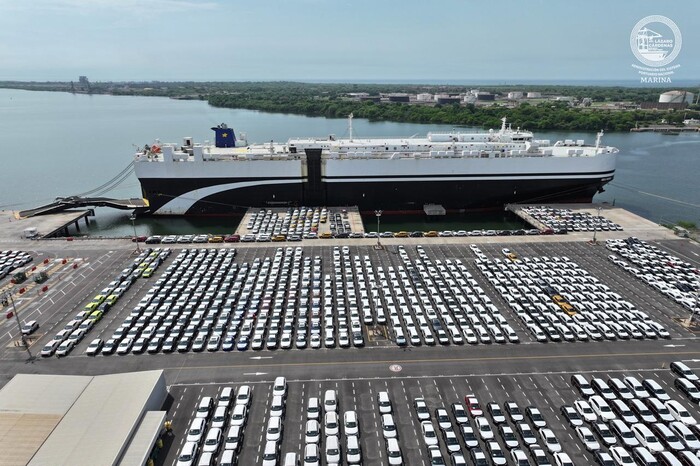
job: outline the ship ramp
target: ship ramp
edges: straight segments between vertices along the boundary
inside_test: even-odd
[[[26,218],[41,215],[49,214],[82,207],[108,207],[123,210],[128,210],[143,211],[148,209],[149,203],[147,199],[139,198],[121,199],[117,199],[101,197],[87,197],[71,196],[69,197],[56,198],[54,202],[31,209],[21,211],[17,214],[21,218]]]

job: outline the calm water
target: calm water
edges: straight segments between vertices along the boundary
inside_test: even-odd
[[[130,163],[135,146],[150,143],[157,138],[163,141],[180,141],[183,136],[193,136],[197,142],[212,139],[211,126],[224,122],[247,135],[249,141],[283,140],[297,136],[346,135],[346,120],[340,119],[310,118],[296,115],[270,114],[255,111],[213,108],[201,101],[179,101],[164,98],[93,96],[0,89],[0,138],[3,144],[2,156],[0,208],[17,210],[51,202],[55,197],[76,194],[90,190],[107,182]],[[604,142],[621,149],[615,181],[595,200],[612,202],[655,221],[693,220],[700,223],[700,183],[700,135],[665,136],[660,134],[639,134],[622,133],[605,135]],[[151,219],[137,219],[138,233],[231,232],[237,227],[237,219]],[[393,123],[354,120],[355,134],[362,136],[408,136],[438,130],[450,130],[450,126]],[[91,227],[91,234],[111,236],[133,234],[128,211],[99,209]],[[486,217],[447,220],[452,228],[494,228],[503,220]],[[108,195],[116,198],[140,196],[140,189],[136,178],[132,177]],[[537,133],[536,137],[544,139],[585,139],[591,143],[596,136],[591,133]],[[407,219],[398,229],[412,230],[413,219]],[[687,204],[674,203],[664,198],[676,199]]]

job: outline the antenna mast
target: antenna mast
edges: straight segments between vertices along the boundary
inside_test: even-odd
[[[352,121],[354,116],[351,112],[348,116],[348,124],[349,138],[351,142],[353,139],[353,130]]]

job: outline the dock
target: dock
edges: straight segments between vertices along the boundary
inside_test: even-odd
[[[507,204],[504,209],[513,213],[524,221],[528,224],[537,229],[541,231],[548,229],[549,227],[543,223],[533,217],[528,213],[523,210],[522,207],[527,207],[528,205],[511,204]]]
[[[700,132],[700,127],[694,126],[685,126],[681,127],[670,125],[650,125],[648,126],[638,127],[630,129],[630,132],[648,132],[671,133],[687,133]]]
[[[574,204],[545,204],[549,207],[557,209],[569,209],[575,212],[585,212],[597,217],[599,207],[601,216],[623,227],[623,231],[609,232],[597,231],[598,238],[602,240],[608,238],[626,238],[632,236],[645,240],[679,239],[672,230],[624,209],[607,203],[600,203]],[[547,229],[547,226],[537,221],[521,209],[525,207],[536,207],[544,204],[510,204],[506,208],[534,227],[540,229]],[[569,232],[565,235],[552,235],[559,237],[567,238],[571,241],[576,241],[592,237],[592,232]],[[538,236],[538,238],[551,238],[551,236]]]
[[[44,239],[59,236],[70,236],[71,228],[75,233],[80,233],[80,220],[84,219],[86,225],[89,225],[89,217],[94,215],[93,210],[69,210],[58,213],[44,215],[26,218],[21,218],[17,212],[12,211],[2,210],[0,213],[0,242],[5,241],[17,241],[25,238],[24,232],[28,229],[35,228],[37,232],[36,239]]]
[[[327,208],[329,218],[326,223],[319,223],[317,234],[330,233],[330,215],[338,213],[342,213],[343,217],[343,221],[347,221],[350,225],[352,233],[364,233],[364,227],[361,215],[357,207],[339,207]],[[248,230],[247,225],[252,215],[263,210],[269,210],[278,214],[279,217],[283,218],[286,216],[289,209],[285,208],[248,208],[235,232],[237,234],[241,236],[252,232]]]
[[[68,211],[22,219],[18,218],[17,213],[10,211],[0,211],[0,243],[5,244],[4,249],[12,248],[25,249],[31,240],[24,237],[24,231],[35,227],[38,233],[35,239],[43,240],[57,237],[79,235],[74,239],[79,240],[81,247],[93,249],[133,249],[134,245],[128,238],[108,238],[84,235],[80,235],[80,220],[84,219],[87,225],[92,212],[87,211]],[[600,241],[610,238],[625,238],[633,236],[649,241],[679,239],[671,230],[619,207],[608,204],[547,204],[554,208],[566,208],[576,211],[584,211],[597,216],[597,207],[601,206],[601,215],[623,227],[623,231],[598,231],[597,237]],[[383,238],[381,243],[393,245],[440,244],[498,243],[590,241],[593,233],[576,231],[561,235],[488,236],[422,238]],[[372,238],[358,239],[353,238],[348,240],[330,239],[306,240],[296,244],[314,246],[327,246],[347,244],[375,244],[377,240]],[[342,219],[349,222],[353,232],[364,233],[365,229],[359,211],[355,208],[338,207],[329,209],[329,213],[342,213],[345,209],[348,215]],[[521,209],[526,205],[511,205],[510,210],[535,228],[546,229],[545,225],[539,224]],[[246,227],[249,215],[261,209],[250,209],[243,218],[236,232],[241,235],[248,233]],[[319,234],[330,230],[330,219],[328,223],[319,224]],[[238,243],[236,247],[256,247],[260,243]],[[211,244],[207,247],[229,247],[227,242],[220,245]],[[374,223],[369,219],[369,231],[374,231]],[[76,245],[71,242],[62,247],[70,249]],[[286,214],[286,208],[277,209]]]

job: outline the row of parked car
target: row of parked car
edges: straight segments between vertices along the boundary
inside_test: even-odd
[[[414,261],[403,246],[399,246],[398,251],[403,265],[396,268],[388,267],[389,279],[384,275],[383,269],[379,271],[381,294],[385,302],[396,343],[400,346],[410,344],[414,346],[442,344],[463,344],[519,342],[519,337],[462,262],[458,259],[432,260],[420,244],[416,249],[417,257]]]
[[[555,208],[546,206],[526,206],[521,209],[533,218],[552,229],[558,232],[577,231],[623,231],[622,227],[604,217],[580,211],[576,212],[570,209]]]
[[[606,248],[615,253],[608,257],[612,262],[645,282],[650,286],[689,310],[697,310],[698,301],[697,296],[700,291],[700,270],[689,263],[647,242],[634,237],[624,239],[606,240]]]
[[[302,207],[298,208],[290,208],[283,215],[270,209],[263,209],[250,215],[246,227],[249,232],[255,235],[262,234],[266,234],[271,236],[282,235],[294,235],[301,236],[308,233],[317,232],[320,225],[326,223],[328,219],[328,211],[326,208],[314,207]]]
[[[420,428],[424,443],[431,453],[431,460],[438,457],[442,438],[446,450],[450,456],[452,466],[460,466],[470,464],[504,466],[512,463],[517,466],[542,465],[550,465],[549,454],[559,466],[573,466],[570,456],[565,452],[553,431],[548,425],[541,411],[534,404],[522,409],[515,401],[507,400],[502,405],[493,401],[486,404],[484,409],[475,395],[465,395],[463,404],[459,402],[452,403],[449,410],[445,407],[435,407],[432,412],[424,398],[414,399],[414,412],[420,423]],[[472,460],[468,463],[462,448],[463,443]],[[435,428],[435,423],[439,427],[440,436]],[[438,461],[430,464],[445,464]]]
[[[216,399],[209,396],[202,397],[197,404],[193,420],[187,430],[185,442],[178,456],[176,466],[211,466],[215,464],[222,466],[233,466],[238,464],[237,458],[242,446],[249,411],[252,399],[252,387],[244,384],[236,391],[231,387],[224,387],[219,393]]]
[[[477,257],[476,264],[478,268],[539,342],[616,340],[670,338],[670,334],[665,328],[567,257],[518,257],[509,250],[503,249],[504,257],[489,259],[476,245],[470,245],[471,249]]]
[[[401,231],[395,232],[389,231],[379,232],[352,232],[348,222],[344,222],[341,227],[337,226],[330,231],[319,233],[315,229],[301,234],[293,233],[267,233],[265,229],[260,233],[233,234],[225,235],[205,234],[193,235],[189,234],[183,235],[161,235],[139,236],[132,239],[149,244],[226,243],[251,242],[296,242],[304,240],[324,239],[395,238],[416,238],[486,236],[511,236],[553,234],[551,230],[526,229],[506,230],[448,230],[438,231],[434,230],[424,231]]]
[[[0,252],[0,279],[4,278],[17,269],[31,262],[33,258],[30,254],[24,251],[14,250],[4,250]]]
[[[305,466],[320,466],[323,460],[325,465],[334,464],[346,464],[350,466],[357,466],[363,464],[362,451],[360,443],[360,428],[359,419],[356,411],[352,410],[341,412],[336,390],[329,389],[325,391],[323,398],[311,397],[307,400],[306,409],[306,419],[304,427],[304,444],[301,464]]]
[[[571,378],[571,383],[581,396],[571,405],[561,406],[562,414],[587,450],[593,454],[599,464],[604,465],[700,465],[700,427],[697,420],[685,406],[669,394],[655,378],[647,378],[641,381],[634,376],[601,378],[597,376],[589,379],[580,374],[574,374]],[[698,377],[682,362],[673,362],[670,369],[679,375],[674,386],[684,392],[679,381],[686,381],[691,386],[698,388],[689,378]]]
[[[140,277],[149,278],[170,253],[170,249],[156,250],[146,249],[126,268],[110,282],[70,321],[42,348],[40,355],[44,357],[55,355],[59,357],[67,356],[95,324],[100,321],[107,312],[116,304],[119,299],[132,285]],[[89,354],[100,349],[103,345],[100,339],[92,341],[88,349]]]
[[[333,301],[336,294],[329,276],[323,280],[323,291],[326,303],[322,310],[321,283],[321,257],[304,257],[301,248],[277,248],[274,257],[256,258],[252,263],[234,264],[235,249],[183,250],[114,333],[105,348],[111,349],[121,344],[126,352],[219,351],[242,350],[306,348],[364,346],[364,337],[359,318],[353,311],[348,326],[348,312],[342,291],[343,304],[335,307]],[[364,322],[374,323],[373,313],[364,316]],[[353,290],[351,302],[356,304]]]
[[[214,464],[225,466],[238,464],[248,419],[252,392],[250,386],[244,385],[236,392],[230,387],[225,387],[220,393],[216,402],[212,397],[200,398],[195,414],[187,433],[186,442],[179,453],[177,466],[210,466]],[[336,390],[325,390],[323,397],[310,397],[305,405],[304,444],[303,452],[289,452],[284,455],[284,465],[297,466],[315,466],[339,464],[362,465],[362,453],[359,440],[360,432],[359,420],[356,411],[341,412]],[[262,466],[277,466],[282,459],[281,449],[284,432],[285,407],[287,396],[287,383],[285,377],[276,377],[272,387],[272,394],[263,436],[260,440]],[[345,440],[344,447],[339,442],[344,435]]]

